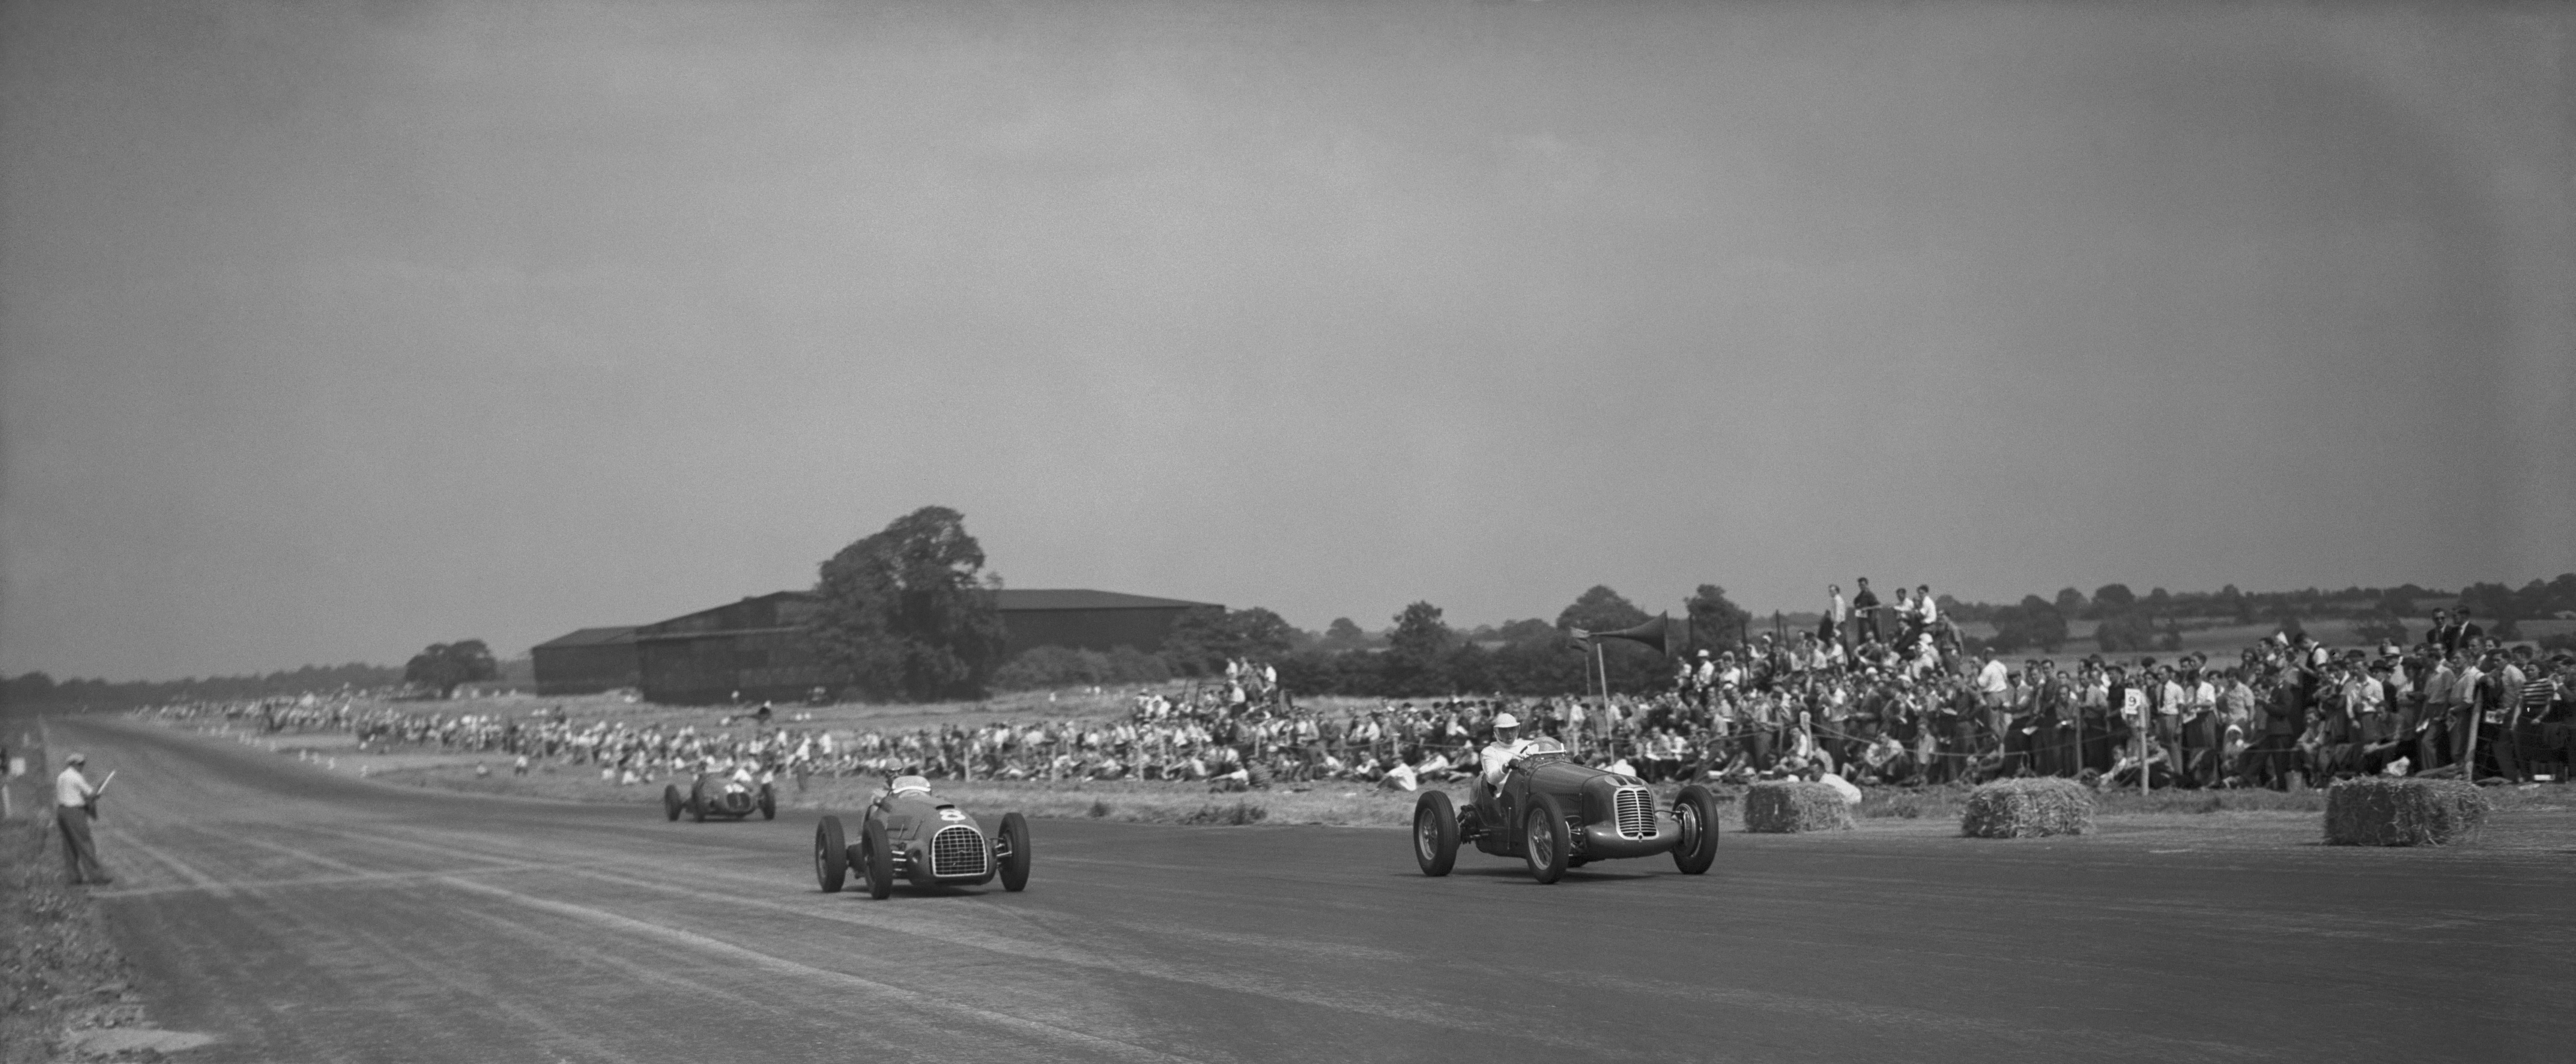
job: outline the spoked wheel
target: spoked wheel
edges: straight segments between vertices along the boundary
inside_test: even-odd
[[[843,888],[847,871],[847,846],[842,825],[837,816],[823,816],[816,830],[814,861],[819,885],[823,893],[837,893]]]
[[[1524,821],[1525,858],[1536,882],[1547,884],[1557,882],[1566,870],[1571,848],[1570,830],[1560,804],[1554,795],[1534,795]]]
[[[1016,892],[1024,890],[1030,873],[1032,858],[1028,828],[1024,817],[1018,812],[1005,814],[1001,826],[1001,834],[1012,852],[1000,862],[1000,879],[1006,891]]]
[[[684,803],[675,784],[667,784],[663,796],[663,803],[667,820],[676,822],[681,814]]]
[[[1459,829],[1454,805],[1446,791],[1426,790],[1417,801],[1413,834],[1417,860],[1423,875],[1435,877],[1447,875],[1454,867],[1459,841]]]
[[[1680,839],[1672,853],[1677,866],[1682,873],[1694,875],[1705,873],[1712,865],[1718,849],[1719,835],[1715,798],[1704,786],[1694,784],[1684,787],[1677,799],[1672,813],[1680,825]]]
[[[882,900],[890,897],[894,884],[892,850],[889,837],[881,821],[871,818],[863,826],[864,871],[869,893],[872,899]]]

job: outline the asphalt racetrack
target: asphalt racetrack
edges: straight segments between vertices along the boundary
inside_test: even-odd
[[[222,1039],[180,1059],[235,1061],[967,1061],[1164,1060],[2224,1061],[2576,1059],[2576,924],[2567,851],[2478,854],[2331,849],[2160,852],[2099,838],[2063,842],[1728,835],[1711,874],[1686,878],[1665,858],[1597,864],[1540,887],[1517,864],[1470,853],[1446,880],[1419,876],[1400,831],[1303,827],[1196,828],[1037,820],[1030,889],[821,895],[809,869],[813,813],[783,811],[778,822],[666,822],[656,806],[579,805],[410,791],[337,777],[267,752],[125,720],[55,720],[52,742],[120,772],[103,809],[101,850],[121,880],[99,892],[159,1024]]]

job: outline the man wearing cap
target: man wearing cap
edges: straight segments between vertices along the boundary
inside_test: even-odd
[[[74,753],[66,757],[66,768],[57,778],[57,823],[64,842],[64,851],[72,883],[108,884],[114,882],[98,862],[89,822],[96,814],[95,802],[99,792],[86,778],[82,771],[86,761],[84,754]]]
[[[1480,758],[1483,778],[1489,786],[1499,788],[1508,764],[1521,753],[1528,742],[1519,737],[1519,720],[1510,712],[1501,712],[1493,719],[1494,740],[1481,751]]]

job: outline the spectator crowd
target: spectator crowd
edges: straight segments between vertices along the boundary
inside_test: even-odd
[[[1497,713],[1512,712],[1527,733],[1554,736],[1586,762],[1660,781],[1838,776],[1853,783],[1916,785],[2027,775],[2075,777],[2104,787],[2287,787],[2362,774],[2565,778],[2576,715],[2576,659],[2490,638],[2466,617],[2438,614],[2418,644],[2330,648],[2303,634],[2280,633],[2225,659],[2200,655],[2006,659],[1975,649],[1923,586],[1882,605],[1863,581],[1849,602],[1836,589],[1817,629],[1693,651],[1677,660],[1669,688],[1652,694],[1532,698],[1496,694],[1302,708],[1263,663],[1230,661],[1219,678],[1136,693],[1116,718],[998,721],[890,731],[837,729],[774,720],[767,707],[714,726],[567,720],[558,708],[516,717],[301,699],[175,704],[152,711],[169,718],[219,718],[267,732],[350,731],[367,750],[404,746],[477,753],[596,768],[609,780],[635,784],[664,774],[748,770],[793,776],[907,774],[976,779],[1205,781],[1220,789],[1338,780],[1410,789],[1425,781],[1463,780]]]

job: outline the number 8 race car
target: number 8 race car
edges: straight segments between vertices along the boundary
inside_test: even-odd
[[[1718,841],[1715,797],[1697,784],[1684,787],[1669,809],[1658,810],[1651,791],[1642,780],[1574,763],[1555,740],[1533,739],[1507,767],[1501,788],[1490,787],[1480,776],[1473,784],[1472,805],[1461,813],[1444,790],[1426,790],[1417,802],[1413,836],[1418,863],[1425,876],[1444,876],[1452,869],[1460,842],[1471,840],[1480,851],[1497,856],[1523,858],[1537,882],[1555,883],[1567,869],[1600,859],[1639,857],[1669,852],[1683,874],[1702,874],[1714,863]]]
[[[814,859],[818,883],[825,894],[839,892],[849,871],[856,870],[874,899],[888,898],[899,875],[917,886],[973,886],[988,883],[998,875],[1006,891],[1023,891],[1032,865],[1027,823],[1019,812],[1008,813],[988,832],[986,823],[933,796],[927,779],[909,774],[894,778],[887,790],[879,792],[863,816],[861,841],[849,843],[839,817],[824,815],[816,829]]]

